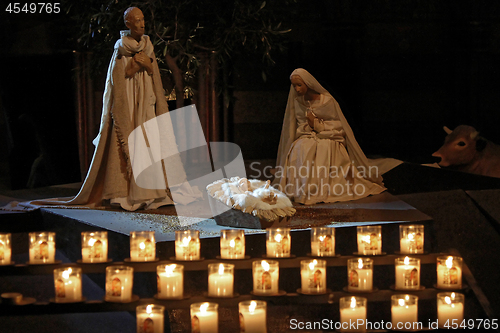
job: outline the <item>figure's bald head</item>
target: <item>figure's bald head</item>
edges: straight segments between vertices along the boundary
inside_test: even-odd
[[[123,17],[125,25],[127,25],[130,21],[132,17],[134,17],[135,14],[142,14],[142,11],[137,7],[130,7],[125,10]]]
[[[140,9],[136,7],[129,7],[124,13],[124,20],[125,24],[130,30],[132,37],[138,40],[144,35],[145,29],[144,15]]]

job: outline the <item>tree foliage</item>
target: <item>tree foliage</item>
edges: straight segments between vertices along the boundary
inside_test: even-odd
[[[126,29],[123,20],[123,12],[130,6],[137,6],[143,11],[146,21],[146,33],[151,37],[161,71],[171,74],[177,86],[192,86],[193,79],[200,64],[200,56],[205,53],[215,57],[220,65],[240,55],[250,55],[262,59],[262,71],[274,64],[273,56],[284,48],[286,33],[291,30],[286,27],[288,21],[293,15],[294,6],[297,0],[276,0],[272,1],[250,0],[150,0],[130,2],[119,0],[89,0],[74,2],[65,1],[66,9],[79,28],[76,40],[78,46],[93,53],[93,68],[97,71],[103,71],[111,55],[114,43],[118,39],[120,30]],[[182,76],[182,82],[175,78],[176,72]]]

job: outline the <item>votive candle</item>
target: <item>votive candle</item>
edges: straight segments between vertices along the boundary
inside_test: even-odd
[[[218,304],[210,302],[205,302],[203,303],[194,303],[190,305],[191,325],[191,332],[208,333],[218,333]]]
[[[199,230],[184,230],[182,231],[176,231],[175,234],[176,239],[175,242],[175,251],[177,260],[200,260],[200,245]]]
[[[420,254],[424,253],[424,225],[405,225],[403,224],[399,226],[400,234],[400,250],[401,254]]]
[[[357,232],[358,254],[365,255],[378,255],[382,254],[382,243],[381,226],[357,226]]]
[[[156,260],[155,231],[131,231],[130,234],[130,257],[131,261],[152,261]]]
[[[240,332],[263,333],[267,332],[266,316],[267,308],[267,304],[265,301],[257,300],[252,300],[246,301],[239,302],[239,312]]]
[[[221,229],[220,243],[221,259],[245,259],[245,236],[243,230],[229,229]]]
[[[418,297],[413,295],[402,295],[398,294],[391,296],[391,301],[392,305],[391,310],[391,320],[393,329],[404,330],[411,330],[416,328],[418,324]]]
[[[132,299],[133,277],[133,268],[126,266],[107,266],[106,269],[106,293],[105,300],[112,302],[130,302]]]
[[[108,236],[107,231],[95,231],[93,232],[82,232],[81,235],[82,259],[82,262],[87,263],[91,263],[106,262],[108,259]]]
[[[266,228],[267,239],[266,241],[267,257],[290,257],[291,240],[290,235],[290,228]]]
[[[369,258],[354,258],[348,260],[348,285],[347,289],[351,292],[368,292],[373,290],[373,260]]]
[[[437,306],[438,328],[445,328],[450,327],[453,322],[460,323],[464,320],[464,295],[460,293],[450,292],[437,293]]]
[[[12,252],[11,247],[11,234],[9,233],[1,233],[0,236],[0,265],[10,265],[11,263],[11,256]]]
[[[356,297],[353,296],[349,297],[344,297],[340,298],[339,302],[340,314],[340,332],[366,332],[366,325],[365,325],[367,317],[367,299],[363,297]]]
[[[301,260],[301,289],[303,293],[326,293],[326,260],[320,260],[314,259],[312,260]]]
[[[208,278],[209,291],[208,289],[208,296],[215,297],[233,297],[234,277],[234,265],[232,264],[218,263],[208,264],[209,277]]]
[[[30,239],[30,246],[29,250],[30,264],[36,264],[55,263],[55,232],[35,232],[29,233]]]
[[[455,256],[441,256],[437,258],[437,289],[453,289],[457,290],[462,288],[462,258]]]
[[[81,268],[77,267],[66,267],[64,268],[58,268],[53,271],[54,276],[55,294],[55,302],[58,303],[74,302],[78,302],[82,301],[82,291]]]
[[[401,290],[416,289],[420,289],[420,259],[412,258],[408,257],[402,258],[395,258],[395,289]]]
[[[272,260],[262,260],[260,261],[253,261],[252,265],[253,281],[253,293],[258,294],[269,295],[278,294],[279,290],[279,262]]]
[[[162,264],[157,266],[157,278],[158,298],[179,298],[183,297],[183,274],[184,266],[177,264]]]
[[[164,333],[164,313],[165,307],[160,305],[152,304],[146,305],[140,305],[136,307],[136,313],[137,333]]]
[[[335,228],[327,227],[315,227],[311,229],[311,256],[335,256]]]

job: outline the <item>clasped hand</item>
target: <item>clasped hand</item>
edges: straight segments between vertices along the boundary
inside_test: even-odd
[[[307,122],[309,126],[313,129],[314,129],[314,120],[317,118],[315,114],[310,110],[308,112],[307,110],[306,116]]]

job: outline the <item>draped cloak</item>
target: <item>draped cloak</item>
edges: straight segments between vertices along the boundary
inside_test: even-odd
[[[129,31],[121,31],[121,38],[116,42],[111,60],[108,68],[105,89],[103,96],[103,106],[99,133],[92,143],[96,146],[90,167],[85,180],[79,192],[74,198],[67,200],[63,198],[32,201],[33,205],[82,205],[88,207],[99,207],[104,206],[104,199],[121,205],[124,209],[135,210],[142,207],[153,208],[166,204],[174,204],[166,178],[164,181],[166,185],[166,189],[145,189],[137,186],[134,179],[129,150],[129,135],[136,128],[148,120],[168,112],[168,106],[165,98],[158,66],[151,41],[147,35],[143,35],[139,43],[129,35]],[[150,77],[146,70],[142,69],[131,78],[125,78],[125,70],[127,62],[131,60],[133,55],[142,50],[152,61],[153,73]],[[186,176],[184,168],[178,155],[168,159],[169,179],[185,180]],[[177,188],[182,193],[181,197],[184,204],[194,201],[201,196],[201,192],[185,183]],[[173,137],[173,129],[170,124],[170,128],[159,128],[158,131],[164,131]]]
[[[370,170],[370,167],[376,167],[379,173],[370,173],[366,174],[366,179],[383,187],[382,175],[403,162],[390,158],[368,159],[363,152],[356,140],[353,132],[341,110],[337,102],[329,92],[308,72],[304,69],[300,68],[293,71],[290,77],[297,75],[301,77],[307,87],[327,97],[323,99],[333,103],[332,107],[336,114],[335,118],[340,121],[341,127],[344,133],[344,143],[350,159],[353,166],[359,169]],[[284,118],[278,151],[276,166],[276,177],[273,182],[273,186],[278,186],[288,195],[287,191],[283,189],[287,186],[286,171],[288,166],[288,160],[293,144],[305,134],[297,130],[299,126],[296,109],[299,97],[293,86],[291,85]],[[331,197],[327,202],[332,202],[337,201]],[[310,204],[315,203],[313,200],[305,204]],[[319,121],[316,118],[315,122]]]

